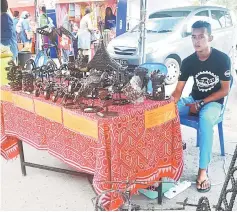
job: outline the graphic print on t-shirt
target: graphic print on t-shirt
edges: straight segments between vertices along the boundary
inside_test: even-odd
[[[213,73],[209,71],[203,71],[199,72],[199,73],[195,75],[195,79],[198,90],[202,92],[207,92],[213,89],[219,82],[220,81],[219,76],[218,76]]]

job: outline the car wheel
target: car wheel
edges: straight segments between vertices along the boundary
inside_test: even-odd
[[[166,66],[168,70],[168,73],[165,80],[165,83],[169,85],[174,84],[178,80],[180,72],[180,66],[178,62],[178,61],[172,58],[167,58],[164,63]]]

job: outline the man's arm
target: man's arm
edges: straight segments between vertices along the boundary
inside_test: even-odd
[[[216,101],[228,95],[230,88],[230,81],[221,81],[221,88],[216,92],[212,94],[204,99],[203,98],[204,104],[208,104],[207,103]],[[198,110],[196,103],[192,103],[194,104],[189,104],[185,105],[190,107],[190,112],[194,114],[197,114],[200,109],[200,107]]]
[[[172,95],[174,97],[175,101],[176,104],[179,100],[181,96],[186,83],[186,81],[178,81],[178,83],[175,90]]]
[[[216,92],[212,94],[204,99],[203,100],[205,104],[210,103],[208,102],[213,102],[223,98],[224,97],[228,95],[230,88],[230,81],[221,81],[221,88]]]

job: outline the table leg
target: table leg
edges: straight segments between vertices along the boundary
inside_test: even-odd
[[[26,170],[25,161],[24,154],[23,145],[21,140],[19,140],[18,143],[20,158],[21,167],[22,175],[25,176],[26,176]]]
[[[89,176],[87,175],[89,174],[80,172],[64,169],[53,167],[43,165],[39,164],[32,163],[28,162],[25,161],[24,155],[23,144],[21,140],[19,140],[18,143],[19,152],[20,156],[20,161],[22,173],[23,176],[26,176],[26,166],[34,168],[36,168],[51,171],[62,173],[73,175],[80,176]]]
[[[162,203],[162,182],[161,182],[158,187],[157,189],[158,195],[158,204],[161,205]],[[162,179],[159,180],[162,181]]]

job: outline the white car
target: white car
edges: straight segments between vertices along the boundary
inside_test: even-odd
[[[234,34],[236,30],[234,20],[229,10],[221,7],[207,6],[194,6],[192,7],[185,7],[163,10],[150,14],[146,26],[147,30],[146,43],[146,47],[145,51],[146,55],[146,62],[157,62],[164,63],[168,69],[168,74],[166,80],[166,84],[172,84],[176,82],[179,76],[182,60],[194,52],[191,39],[191,27],[193,23],[199,20],[203,20],[207,21],[211,24],[213,31],[214,39],[212,43],[212,46],[230,55],[235,46],[234,39],[237,35]],[[112,40],[107,47],[110,56],[125,66],[132,69],[139,64],[140,58],[138,50],[138,43],[140,34],[139,31],[139,25],[133,29],[133,30],[119,36]]]

